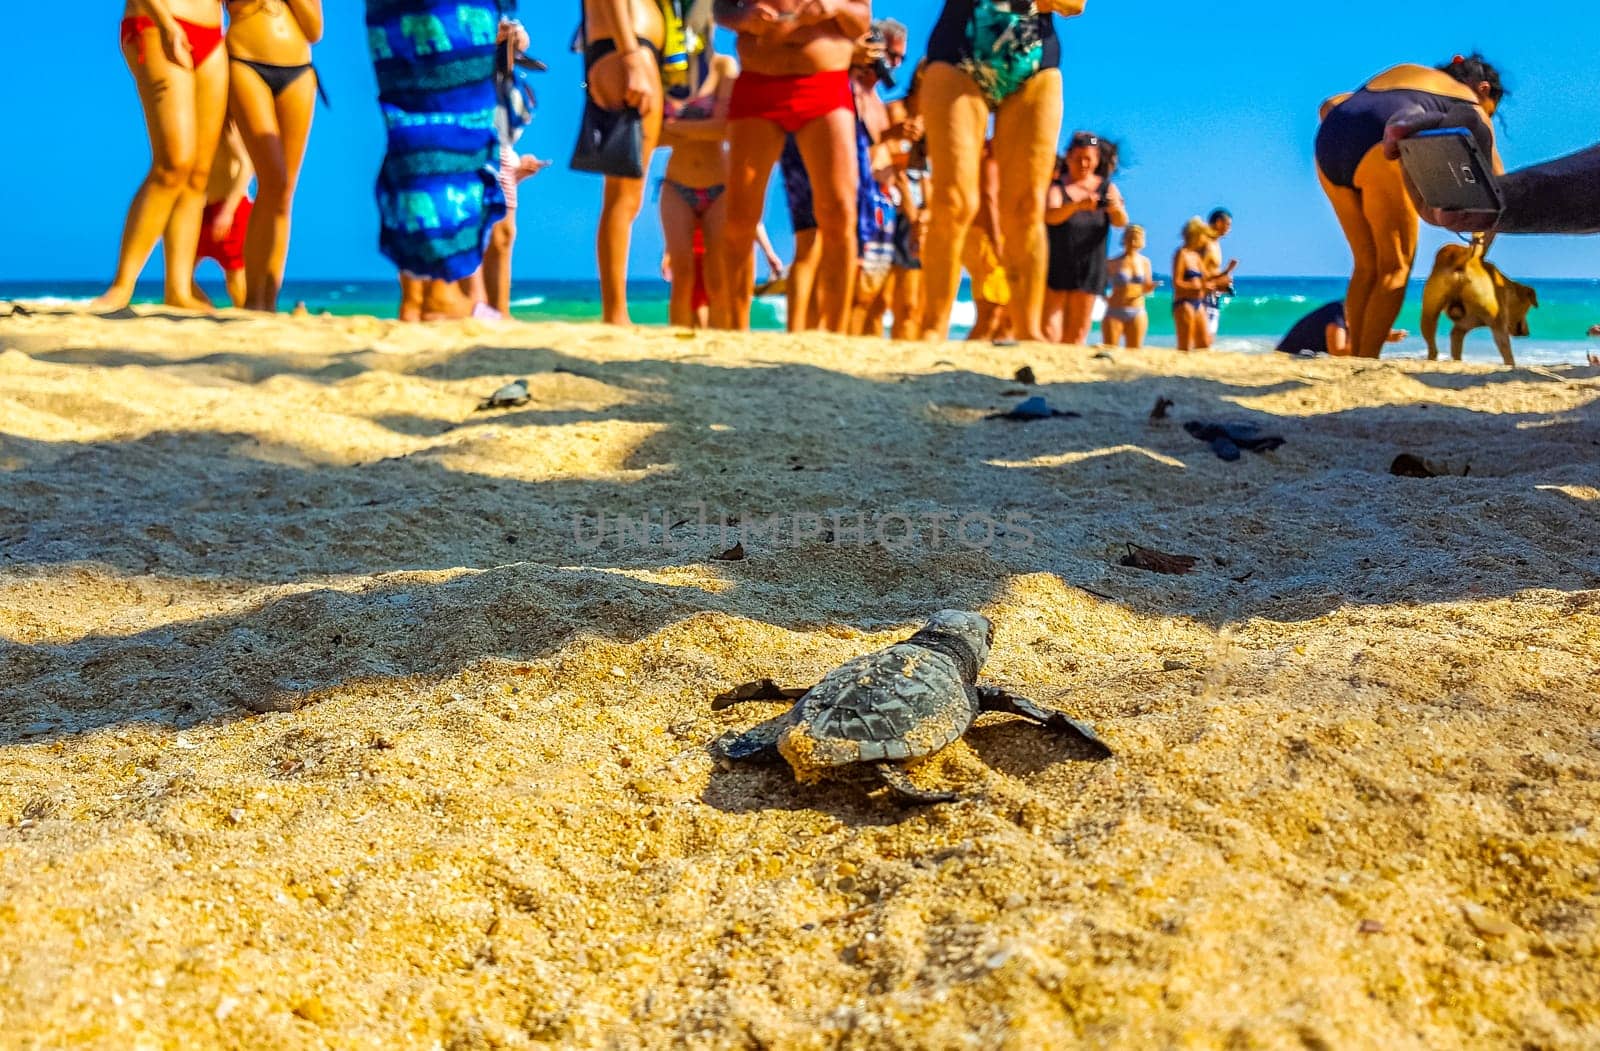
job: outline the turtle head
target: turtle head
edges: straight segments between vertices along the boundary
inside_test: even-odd
[[[937,642],[933,648],[945,649],[954,648],[966,655],[970,655],[972,674],[974,681],[978,671],[987,660],[993,640],[993,624],[979,613],[957,610],[941,610],[932,616],[914,638],[915,642]]]

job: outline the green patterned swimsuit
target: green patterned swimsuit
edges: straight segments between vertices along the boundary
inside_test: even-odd
[[[1060,67],[1060,49],[1051,14],[1040,14],[1032,0],[948,0],[931,35],[927,54],[931,61],[951,63],[972,78],[984,94],[992,110],[997,108],[1040,70]]]

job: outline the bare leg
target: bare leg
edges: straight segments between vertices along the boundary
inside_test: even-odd
[[[1060,70],[1050,69],[1037,73],[1000,106],[995,119],[994,151],[1000,170],[999,195],[1003,258],[1011,288],[1011,313],[1020,338],[1033,341],[1043,338],[1040,324],[1045,295],[1048,249],[1043,220],[1046,193],[1056,160],[1055,148],[1062,118],[1062,91]]]
[[[509,208],[506,217],[493,228],[486,250],[482,269],[486,303],[506,317],[510,318],[510,300],[512,260],[516,234],[516,208]]]
[[[672,277],[669,304],[669,323],[677,327],[692,328],[695,320],[693,303],[696,271],[693,243],[697,224],[693,209],[669,186],[663,185],[659,205],[660,219]],[[706,272],[708,276],[712,273],[707,259]]]
[[[1092,316],[1096,295],[1079,291],[1070,291],[1065,294],[1065,311],[1062,342],[1087,347],[1093,324]]]
[[[819,328],[842,334],[848,331],[853,279],[858,258],[857,203],[859,168],[855,139],[855,113],[841,108],[808,123],[794,135],[812,184],[814,210],[821,245],[817,286]],[[754,271],[750,248],[746,247],[744,265]]]
[[[970,341],[981,341],[989,339],[994,331],[998,307],[988,300],[975,299],[975,321],[966,338]]]
[[[1121,345],[1126,334],[1131,341],[1131,329],[1122,322],[1109,316],[1102,321],[1102,345],[1115,347]]]
[[[401,321],[415,322],[422,320],[422,306],[426,281],[401,272],[399,276],[401,291],[401,299],[398,316]]]
[[[165,302],[170,305],[198,309],[209,309],[209,303],[193,301],[188,294],[194,269],[210,172],[227,112],[227,58],[222,48],[217,48],[194,73],[195,153],[187,182],[180,190],[163,235],[163,251],[165,262]]]
[[[726,193],[710,206],[700,221],[705,249],[704,272],[709,303],[705,320],[708,327],[725,330],[731,328],[733,311],[732,300],[728,288],[719,278],[727,269],[724,241],[727,218]]]
[[[801,332],[810,330],[814,325],[813,307],[816,273],[820,260],[820,242],[817,229],[813,227],[795,234],[795,256],[789,272],[788,293],[788,331]]]
[[[924,246],[924,302],[921,327],[924,339],[943,340],[948,337],[951,310],[959,290],[962,249],[979,206],[979,179],[989,111],[981,91],[972,79],[948,63],[930,63],[923,74],[920,105],[927,118],[927,151],[935,182],[929,199],[930,223]]]
[[[1376,358],[1380,356],[1402,307],[1411,270],[1417,250],[1420,218],[1405,187],[1398,163],[1384,159],[1375,148],[1363,160],[1356,173],[1356,183],[1361,192],[1361,207],[1375,247],[1375,277],[1372,294],[1363,312],[1359,327],[1350,326],[1355,355]]]
[[[1318,174],[1323,190],[1328,197],[1353,254],[1353,267],[1345,301],[1345,314],[1352,345],[1346,353],[1356,353],[1357,336],[1361,329],[1376,280],[1376,245],[1362,207],[1362,196],[1357,190],[1333,185],[1319,169]]]
[[[644,179],[625,179],[607,176],[605,182],[597,239],[597,258],[600,275],[603,322],[624,325],[631,323],[627,306],[627,272],[632,226],[642,207],[644,192]],[[627,78],[622,56],[619,51],[601,58],[589,72],[589,90],[597,105],[611,109],[621,109]],[[657,94],[651,114],[643,119],[643,166],[648,171],[652,153],[659,139],[663,99]],[[659,85],[658,75],[650,81]]]
[[[1064,341],[1066,332],[1066,307],[1067,293],[1047,289],[1043,304],[1042,313],[1041,336],[1045,341],[1052,343],[1060,343]]]
[[[892,338],[896,340],[916,340],[920,338],[924,293],[922,269],[904,269],[897,272],[894,293]]]
[[[316,73],[304,74],[276,98],[255,71],[239,62],[231,64],[231,110],[256,171],[257,195],[246,238],[246,266],[251,291],[246,305],[256,310],[275,311],[287,257],[293,199],[316,104]]]
[[[741,331],[748,330],[754,289],[754,251],[756,232],[765,207],[765,196],[772,169],[781,156],[785,139],[783,130],[776,124],[761,117],[730,121],[728,128],[728,153],[729,177],[725,194],[726,206],[723,239],[723,274],[719,277],[708,272],[708,280],[720,281],[730,302],[730,327]],[[791,328],[795,322],[791,310]]]
[[[1149,319],[1147,311],[1141,310],[1137,317],[1130,324],[1128,332],[1128,347],[1132,349],[1141,349],[1144,345],[1148,333]]]
[[[118,310],[129,304],[138,278],[170,220],[180,193],[189,185],[198,147],[195,74],[168,61],[157,30],[152,27],[124,45],[124,57],[135,81],[143,108],[152,155],[151,168],[133,199],[125,221],[115,275],[109,289],[90,305],[93,310]]]
[[[225,271],[225,284],[230,300],[230,305],[236,308],[244,307],[248,293],[248,283],[246,269],[238,269]]]

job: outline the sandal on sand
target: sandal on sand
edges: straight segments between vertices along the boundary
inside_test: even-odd
[[[1258,453],[1274,450],[1285,444],[1285,439],[1279,436],[1261,434],[1259,426],[1249,423],[1221,424],[1197,421],[1190,421],[1184,424],[1184,429],[1196,439],[1208,443],[1216,455],[1225,461],[1231,462],[1239,460],[1244,449]]]
[[[1024,400],[1008,411],[988,414],[983,419],[1002,419],[1019,422],[1028,422],[1059,417],[1066,418],[1078,418],[1082,414],[1075,412],[1058,410],[1050,406],[1043,396],[1035,395]]]

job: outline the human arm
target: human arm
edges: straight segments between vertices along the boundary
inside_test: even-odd
[[[776,27],[794,21],[790,19],[780,19],[778,10],[769,3],[743,0],[714,0],[713,9],[714,19],[717,24],[737,33],[758,36],[764,35]]]
[[[764,223],[760,221],[757,225],[756,234],[756,242],[766,261],[770,272],[775,276],[783,273],[784,269],[783,262],[772,244]]]
[[[591,4],[607,14],[612,37],[622,58],[625,72],[624,100],[627,105],[646,117],[653,113],[661,78],[654,62],[639,41],[634,22],[631,0],[584,0],[586,11]]]
[[[321,0],[287,0],[288,7],[299,26],[308,44],[317,44],[322,38],[324,31],[324,20]]]
[[[1239,260],[1233,259],[1220,271],[1203,279],[1207,291],[1218,291],[1232,293],[1234,286],[1233,275],[1238,265]]]
[[[552,161],[540,159],[531,155],[521,155],[518,159],[518,165],[514,172],[514,178],[519,183],[527,178],[536,175],[550,165]]]
[[[836,22],[843,34],[855,38],[868,33],[871,28],[871,0],[804,0],[796,11],[794,22],[799,25],[815,25],[830,21]]]
[[[1508,173],[1497,180],[1504,208],[1498,218],[1491,214],[1455,212],[1427,207],[1408,175],[1405,183],[1422,217],[1429,223],[1462,233],[1486,232],[1560,234],[1600,234],[1600,144],[1548,162]],[[1397,160],[1400,140],[1430,128],[1459,126],[1459,115],[1455,111],[1445,114],[1401,114],[1389,122],[1384,139],[1384,155]],[[1480,147],[1484,145],[1484,136],[1478,133]],[[1487,145],[1493,150],[1492,132]]]
[[[1106,193],[1106,209],[1111,225],[1118,228],[1123,228],[1127,226],[1129,219],[1124,200],[1119,189],[1114,185],[1108,185]]]
[[[249,160],[242,136],[236,125],[230,121],[225,127],[218,159],[220,163],[228,154],[237,159],[237,171],[213,219],[213,235],[218,241],[225,240],[228,233],[232,229],[235,215],[240,204],[248,197],[250,185],[254,177],[254,170]]]

